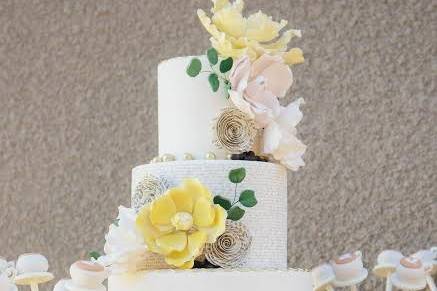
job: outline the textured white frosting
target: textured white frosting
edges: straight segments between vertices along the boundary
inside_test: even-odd
[[[220,195],[233,200],[235,185],[228,180],[228,174],[231,169],[242,167],[246,168],[246,178],[238,187],[238,194],[245,189],[254,190],[258,203],[255,207],[248,209],[245,215],[241,221],[247,226],[252,236],[252,244],[244,268],[270,268],[287,269],[287,190],[286,171],[283,166],[271,163],[247,161],[217,160],[194,160],[192,161],[179,161],[142,165],[134,168],[132,174],[132,195],[138,184],[148,174],[162,177],[167,180],[170,186],[177,186],[185,178],[197,178],[215,195]]]
[[[182,271],[166,270],[143,272],[113,276],[109,277],[109,291],[171,291],[202,291],[206,290],[211,291],[240,291],[244,290],[259,291],[312,291],[312,283],[311,276],[309,272],[291,270],[278,271],[270,270],[234,270],[230,271],[218,269],[214,270],[194,270]]]
[[[213,136],[211,128],[212,122],[221,109],[229,105],[229,101],[227,99],[222,85],[215,94],[211,89],[208,82],[208,73],[202,73],[195,77],[188,76],[186,72],[186,68],[193,57],[180,57],[174,58],[161,62],[158,67],[158,106],[159,154],[173,154],[180,160],[184,153],[191,153],[197,159],[204,158],[206,152],[215,152],[218,158],[223,159],[227,154],[223,151],[219,150],[212,144]],[[208,62],[205,56],[199,56],[203,66],[202,70],[209,70]]]

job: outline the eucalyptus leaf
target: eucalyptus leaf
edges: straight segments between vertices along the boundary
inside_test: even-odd
[[[239,201],[243,206],[248,207],[254,207],[257,203],[256,197],[255,196],[255,192],[252,190],[245,190],[240,194]]]
[[[208,78],[209,83],[213,92],[217,92],[218,88],[219,88],[220,84],[217,74],[213,73],[211,73]]]
[[[211,48],[207,50],[207,56],[208,60],[211,65],[216,65],[218,61],[218,54],[216,49],[215,48]]]
[[[201,61],[197,58],[193,58],[190,63],[186,70],[187,74],[191,77],[196,77],[200,72],[202,68],[202,66]]]
[[[233,206],[228,212],[228,219],[235,221],[237,221],[241,219],[244,216],[245,212],[246,211],[238,206]]]
[[[246,172],[245,168],[238,168],[230,171],[228,176],[230,181],[235,184],[241,183],[245,178],[246,174]]]
[[[89,254],[89,257],[94,259],[97,260],[100,256],[101,258],[101,254],[99,252],[95,251],[91,251]]]
[[[228,57],[220,62],[220,71],[221,73],[225,73],[232,69],[233,64],[233,60],[232,57]]]
[[[214,204],[217,204],[224,208],[225,210],[229,210],[231,207],[232,206],[231,201],[219,195],[216,195],[213,200]]]
[[[119,226],[120,218],[119,220],[118,218],[114,220],[113,223],[114,225],[118,227]]]

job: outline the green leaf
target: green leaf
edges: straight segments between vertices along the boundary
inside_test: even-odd
[[[218,90],[220,83],[217,74],[213,73],[211,73],[208,78],[209,83],[213,92],[216,92]]]
[[[101,258],[101,254],[99,252],[95,251],[91,251],[89,254],[89,257],[94,259],[97,260],[100,256]]]
[[[232,69],[233,64],[233,60],[232,57],[228,57],[230,58],[225,59],[220,62],[220,71],[221,73],[225,73]]]
[[[240,194],[239,201],[243,206],[248,207],[252,207],[256,205],[257,203],[256,197],[255,196],[255,192],[252,190],[245,190]]]
[[[229,172],[229,180],[233,183],[235,184],[240,183],[243,181],[246,175],[246,171],[245,168],[236,168],[238,169],[234,169]]]
[[[216,195],[213,200],[214,204],[217,204],[224,208],[225,210],[229,210],[230,209],[232,205],[231,206],[231,201],[219,195]]]
[[[218,60],[218,54],[216,49],[215,48],[211,48],[207,50],[207,57],[210,64],[213,65],[217,64]]]
[[[119,225],[120,218],[119,220],[118,218],[114,220],[113,223],[114,225],[118,227]]]
[[[200,72],[202,68],[202,66],[201,61],[197,58],[193,58],[188,66],[186,71],[188,75],[192,77],[196,77]]]
[[[228,219],[235,221],[237,221],[241,219],[244,215],[245,214],[245,210],[237,206],[233,206],[228,212]]]

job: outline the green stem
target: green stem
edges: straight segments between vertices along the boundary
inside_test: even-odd
[[[236,204],[237,189],[238,183],[235,184],[234,197],[233,201],[232,206]]]

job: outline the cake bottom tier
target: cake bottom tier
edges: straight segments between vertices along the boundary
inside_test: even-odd
[[[133,274],[114,275],[109,278],[109,285],[108,291],[206,291],[239,291],[243,290],[260,291],[312,291],[312,284],[311,275],[309,272],[293,270],[227,270],[220,269],[214,270],[204,270],[161,270],[140,272]]]

